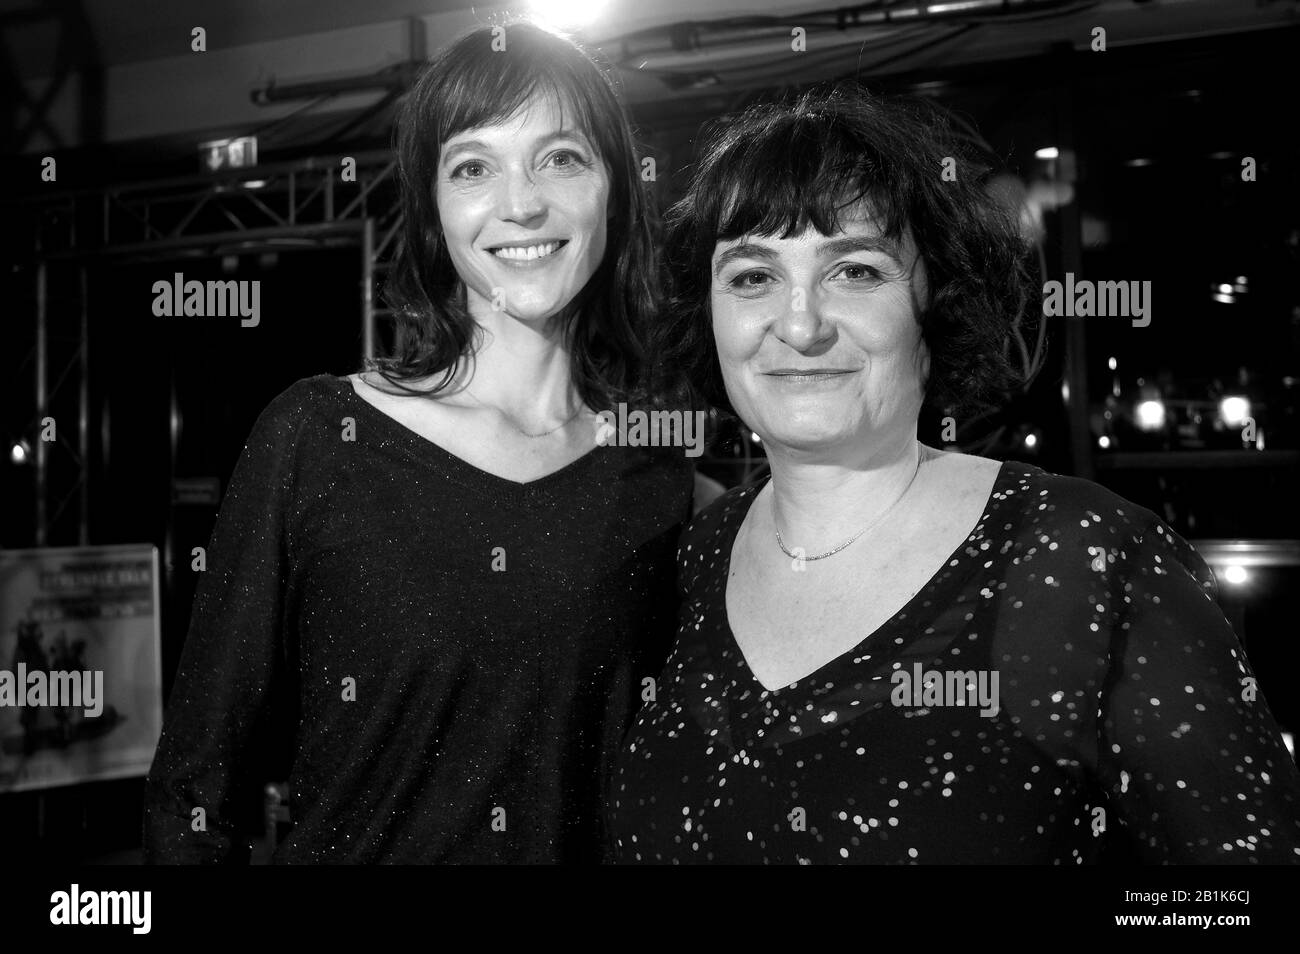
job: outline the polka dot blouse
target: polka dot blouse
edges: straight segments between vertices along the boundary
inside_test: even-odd
[[[1149,863],[1300,863],[1300,779],[1238,640],[1215,602],[1215,579],[1197,553],[1155,515],[1090,482],[1011,462],[1002,465],[980,522],[929,582],[891,619],[813,674],[785,688],[766,691],[751,673],[729,629],[724,600],[733,541],[760,486],[733,489],[694,520],[677,552],[682,606],[677,642],[653,694],[628,733],[606,796],[611,852],[624,863],[1007,863],[1072,865],[1122,860]]]

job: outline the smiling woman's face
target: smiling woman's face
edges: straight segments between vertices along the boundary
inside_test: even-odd
[[[496,310],[528,323],[549,320],[571,302],[596,271],[605,252],[609,175],[599,154],[581,131],[562,128],[563,117],[556,103],[548,98],[533,98],[503,124],[462,131],[443,144],[438,161],[435,197],[449,254],[457,273],[466,286],[469,311],[479,321]]]
[[[797,451],[835,455],[842,449],[863,448],[884,437],[905,435],[915,426],[922,402],[929,358],[920,334],[917,308],[926,298],[924,267],[909,236],[900,246],[889,241],[867,214],[841,215],[841,231],[829,237],[811,228],[789,239],[748,236],[718,243],[712,261],[710,302],[713,331],[727,393],[737,414],[766,443]]]

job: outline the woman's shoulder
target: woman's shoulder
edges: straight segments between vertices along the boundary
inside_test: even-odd
[[[320,374],[299,379],[275,395],[260,411],[249,433],[245,446],[279,456],[294,453],[307,431],[316,431],[327,425],[336,433],[346,409],[343,388],[352,389],[349,380],[328,374]]]
[[[332,411],[340,406],[344,397],[343,388],[351,389],[349,378],[326,374],[318,374],[296,380],[278,393],[265,405],[258,418],[258,425],[279,428],[299,425],[306,419],[320,415],[323,410]]]
[[[1004,463],[999,480],[1003,501],[1019,518],[1006,521],[1001,526],[1018,526],[1019,550],[1032,546],[1041,557],[1101,572],[1115,567],[1125,572],[1140,570],[1143,566],[1180,564],[1213,596],[1218,592],[1213,574],[1195,548],[1159,514],[1122,496],[1092,480],[1050,472],[1030,463],[1011,461]]]
[[[726,489],[695,514],[683,530],[678,549],[679,581],[688,588],[699,575],[721,571],[721,566],[729,556],[730,545],[754,498],[767,482],[763,480]]]
[[[994,494],[1034,516],[1038,523],[1058,527],[1077,525],[1081,530],[1090,525],[1126,528],[1138,533],[1160,521],[1154,512],[1123,497],[1098,482],[1080,477],[1052,472],[1030,463],[1009,460],[1003,462]]]

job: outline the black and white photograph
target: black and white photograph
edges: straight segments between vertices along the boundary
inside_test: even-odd
[[[977,909],[1013,903],[998,936],[1025,940],[1061,931],[1254,943],[1291,925],[1300,835],[1300,132],[1294,119],[1300,0],[524,0],[480,5],[463,0],[3,0],[0,4],[0,205],[5,251],[0,288],[0,845],[25,886],[0,906],[18,936],[198,939],[190,898],[201,891],[225,911],[211,939],[313,905],[359,905],[397,882],[325,868],[866,865],[919,869],[852,882],[901,915],[925,916],[936,892]],[[423,924],[419,900],[390,915],[396,928]],[[615,912],[635,887],[603,876]]]

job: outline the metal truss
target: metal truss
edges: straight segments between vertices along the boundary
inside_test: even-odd
[[[21,370],[30,373],[35,412],[24,432],[31,439],[35,469],[36,546],[55,544],[57,520],[75,501],[79,528],[77,542],[88,543],[88,346],[86,268],[90,261],[135,261],[244,254],[327,247],[358,247],[362,266],[360,302],[363,322],[363,357],[374,357],[375,320],[388,312],[375,307],[375,277],[386,269],[402,224],[397,202],[397,160],[390,150],[319,157],[243,169],[66,192],[6,203],[15,270],[30,274],[30,303],[35,323],[34,345]],[[60,428],[56,442],[40,441],[40,423],[54,408],[76,408],[75,446]],[[344,159],[355,162],[355,181],[343,181]]]

